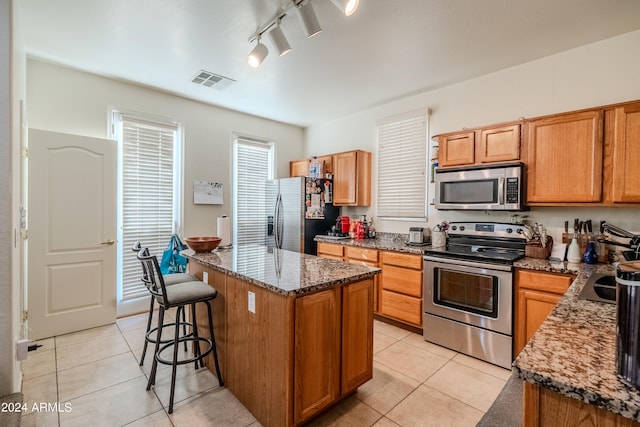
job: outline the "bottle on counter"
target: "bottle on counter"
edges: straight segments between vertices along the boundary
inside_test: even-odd
[[[373,219],[372,218],[369,222],[369,235],[368,237],[373,239],[374,238],[376,237],[376,232],[375,227],[373,223]]]
[[[578,263],[581,261],[581,257],[580,246],[578,242],[578,234],[574,232],[574,236],[568,249],[567,254],[567,261],[573,263]]]

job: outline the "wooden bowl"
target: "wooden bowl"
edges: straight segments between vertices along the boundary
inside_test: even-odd
[[[197,252],[209,252],[216,248],[221,242],[221,238],[217,237],[190,237],[184,239],[189,248]]]

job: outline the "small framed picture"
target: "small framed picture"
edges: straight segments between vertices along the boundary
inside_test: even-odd
[[[221,183],[201,181],[194,181],[194,204],[208,204],[223,205],[223,184]]]

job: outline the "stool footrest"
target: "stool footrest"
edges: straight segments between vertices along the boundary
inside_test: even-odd
[[[213,351],[213,345],[211,340],[207,338],[200,337],[196,338],[192,336],[180,337],[178,344],[181,342],[189,342],[198,343],[202,342],[208,344],[207,350],[203,352],[188,359],[178,360],[174,363],[177,365],[187,364],[195,362],[201,360],[208,355]],[[168,360],[161,357],[162,352],[174,346],[175,344],[174,340],[170,341],[172,342],[162,345],[156,354],[155,357],[158,362],[167,365],[173,365],[173,360]]]

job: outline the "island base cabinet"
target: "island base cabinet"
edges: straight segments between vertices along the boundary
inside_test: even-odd
[[[373,377],[373,305],[375,288],[371,286],[370,281],[361,281],[342,287],[342,359],[341,392],[342,396],[350,393]]]
[[[528,382],[524,382],[523,400],[524,406],[523,427],[570,427],[587,426],[610,427],[639,427],[640,423],[609,411],[597,407],[583,401],[572,398]]]
[[[339,385],[340,363],[340,306],[339,289],[332,289],[296,299],[295,310],[295,364],[294,385],[295,389],[294,402],[294,419],[297,424],[309,418],[330,405],[338,398],[340,389]]]

